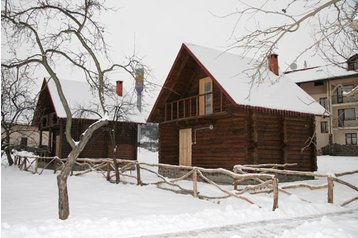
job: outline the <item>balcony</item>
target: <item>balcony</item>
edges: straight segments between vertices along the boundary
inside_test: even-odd
[[[337,119],[333,119],[333,128],[350,129],[357,129],[358,127],[358,118],[356,118],[352,120],[345,120]]]
[[[164,121],[174,121],[212,115],[225,112],[227,108],[227,102],[225,98],[221,92],[211,93],[207,93],[184,98],[174,101],[165,104],[164,113]]]
[[[347,96],[339,95],[336,94],[332,96],[332,104],[336,104],[353,103],[358,103],[358,94],[355,94]]]

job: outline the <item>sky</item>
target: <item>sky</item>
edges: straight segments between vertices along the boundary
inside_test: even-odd
[[[164,83],[182,43],[191,43],[225,51],[233,42],[233,31],[238,19],[237,15],[228,16],[237,9],[242,9],[242,4],[237,0],[227,0],[223,1],[211,0],[197,0],[193,1],[187,0],[176,1],[160,0],[114,0],[106,2],[108,6],[116,8],[116,12],[108,12],[102,16],[107,29],[106,34],[107,41],[111,47],[111,56],[113,60],[121,61],[125,55],[131,55],[134,51],[152,71],[150,80],[160,85]],[[275,52],[279,54],[279,63],[282,68],[287,68],[305,46],[312,41],[310,22],[302,25],[300,31],[283,38]],[[242,19],[236,34],[240,34],[241,29],[259,24],[274,24],[277,20],[268,15],[258,19]],[[324,62],[317,56],[313,57],[311,51],[296,62],[299,67],[303,67],[304,59],[310,67]],[[282,1],[271,1],[273,9],[282,7]],[[149,98],[144,97],[149,103],[153,105],[155,96]],[[113,77],[129,77],[120,74]],[[230,52],[237,53],[236,49],[231,49]]]
[[[245,7],[240,0],[227,0],[223,1],[211,0],[183,0],[179,1],[169,0],[107,0],[104,4],[108,7],[117,10],[103,12],[99,18],[105,27],[105,38],[110,47],[110,57],[114,63],[123,63],[126,56],[131,56],[134,52],[152,72],[147,79],[158,85],[163,84],[178,53],[182,43],[191,43],[217,49],[224,51],[228,50],[234,41],[233,36],[239,36],[245,34],[245,28],[255,29],[256,25],[267,26],[275,24],[279,20],[269,15],[263,15],[240,20],[237,26],[238,15],[230,15],[237,9],[241,9]],[[301,25],[300,30],[283,38],[275,51],[279,56],[279,64],[282,69],[287,69],[303,48],[313,41],[312,34],[312,20]],[[318,56],[313,57],[311,52],[301,57],[297,62],[298,67],[302,67],[305,60],[308,66],[315,66],[324,63]],[[142,95],[149,112],[154,103],[160,88],[148,95]],[[269,0],[267,6],[276,11],[286,7],[289,1]],[[132,87],[135,83],[127,73],[112,73],[113,81],[120,80],[127,81],[132,80]],[[67,75],[63,77],[75,79],[80,78],[73,75]],[[256,0],[254,4],[261,4],[267,0]],[[238,49],[229,49],[229,52],[238,53]],[[3,55],[5,50],[1,49]],[[40,77],[42,79],[45,75]]]

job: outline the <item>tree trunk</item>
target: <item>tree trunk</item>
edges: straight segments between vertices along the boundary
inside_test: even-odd
[[[59,212],[59,219],[64,220],[66,220],[69,216],[69,201],[68,197],[67,180],[72,170],[73,166],[81,151],[81,149],[77,147],[70,152],[70,153],[64,166],[64,167],[61,172],[57,177],[57,181],[59,196],[58,204]]]
[[[68,219],[69,213],[69,203],[67,185],[67,179],[70,174],[77,159],[80,154],[84,148],[94,132],[99,128],[108,123],[109,122],[105,120],[101,120],[96,122],[89,126],[85,133],[81,135],[80,140],[76,145],[72,147],[72,150],[68,156],[67,160],[61,172],[57,177],[57,181],[59,194],[58,209],[59,207],[59,219],[64,220]],[[66,128],[66,133],[71,133],[70,129]],[[74,142],[71,144],[75,144]]]
[[[59,219],[64,220],[65,220],[68,218],[69,214],[69,202],[68,198],[67,181],[67,177],[61,176],[61,174],[60,173],[57,177],[57,181],[59,196],[58,204],[59,210]]]
[[[11,156],[10,140],[10,134],[7,130],[6,135],[5,142],[6,144],[5,151],[7,158],[9,166],[11,166],[15,163],[14,162]]]

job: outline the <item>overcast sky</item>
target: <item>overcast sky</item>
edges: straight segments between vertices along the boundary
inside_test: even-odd
[[[131,55],[135,49],[136,53],[143,58],[144,63],[152,69],[152,80],[159,84],[163,83],[173,63],[182,43],[187,42],[218,49],[227,50],[229,45],[233,42],[232,35],[238,16],[222,17],[231,13],[242,6],[238,0],[227,0],[223,1],[211,0],[183,0],[179,1],[169,0],[112,0],[107,2],[109,6],[116,8],[117,12],[109,12],[102,16],[107,30],[107,41],[111,46],[111,56],[116,61],[121,61],[125,55]],[[276,51],[279,55],[279,61],[281,68],[288,67],[305,45],[312,41],[310,23],[302,25],[302,30],[283,38]],[[255,24],[273,24],[276,19],[269,16],[264,16],[241,21],[239,27],[251,27]],[[305,59],[310,66],[324,63],[317,57],[311,58],[312,52],[302,57],[297,63],[298,67],[302,67]],[[278,1],[272,0],[272,8],[282,9],[283,2],[287,5],[286,1]],[[124,75],[114,77],[129,77]]]
[[[164,82],[183,42],[192,43],[225,51],[233,42],[233,31],[237,22],[238,15],[226,16],[238,9],[244,8],[240,0],[226,0],[222,1],[212,0],[106,0],[106,6],[117,9],[116,11],[103,12],[100,19],[104,24],[106,32],[106,40],[110,46],[110,56],[114,63],[122,63],[125,57],[132,55],[134,51],[152,71],[150,80],[161,86]],[[312,21],[302,25],[301,30],[282,39],[276,51],[279,55],[279,63],[282,69],[286,69],[296,57],[312,40]],[[245,28],[255,29],[256,25],[267,26],[275,24],[277,20],[268,15],[264,15],[241,20],[234,35],[242,35]],[[245,0],[250,3],[261,4],[266,1],[272,9],[280,11],[287,6],[288,1],[280,0],[257,0],[253,1]],[[305,55],[295,63],[301,68],[305,59],[310,67],[324,62],[318,57],[311,58],[312,52]],[[134,82],[127,73],[117,73],[112,76],[112,81],[121,80]],[[149,96],[143,95],[148,104],[153,104],[158,93]],[[73,75],[67,75],[63,78],[78,79]],[[237,54],[237,50],[233,49],[229,51]],[[152,110],[150,105],[147,110]]]

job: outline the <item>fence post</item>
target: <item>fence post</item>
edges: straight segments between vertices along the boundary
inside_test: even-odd
[[[198,169],[194,168],[192,177],[193,183],[193,197],[197,198],[198,196],[197,181],[197,170]]]
[[[56,174],[57,170],[57,163],[58,165],[56,158],[54,161],[54,174]]]
[[[333,178],[332,176],[328,176],[327,179],[328,184],[327,199],[328,203],[334,204],[333,203],[333,191],[334,183]]]
[[[38,159],[40,158],[35,158],[35,165],[34,174],[36,174],[38,170]]]
[[[136,163],[136,167],[137,179],[137,185],[142,185],[141,177],[140,170],[140,165],[137,161]]]
[[[235,177],[233,184],[234,182],[234,190],[237,190],[238,186],[238,181]]]
[[[107,162],[107,173],[106,180],[109,181],[110,179],[110,162]]]
[[[14,164],[14,165],[18,165],[19,156],[17,155],[15,155]]]
[[[272,179],[273,191],[273,211],[275,211],[278,207],[278,193],[279,195],[278,190],[278,180],[276,177]]]
[[[23,169],[24,171],[28,171],[27,166],[27,157],[24,157],[24,165]]]

